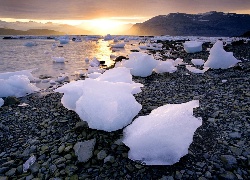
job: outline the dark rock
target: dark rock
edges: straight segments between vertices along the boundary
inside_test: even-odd
[[[53,76],[45,75],[41,75],[40,74],[39,79],[47,79],[52,77]]]
[[[236,166],[237,165],[237,161],[235,157],[231,155],[221,155],[221,157],[220,158],[226,169],[230,169]]]
[[[119,56],[114,60],[117,61],[122,61],[124,59],[128,59],[124,56]]]
[[[12,96],[9,96],[5,98],[4,101],[4,106],[7,106],[19,104],[20,102],[16,97]]]
[[[3,174],[10,168],[6,167],[1,167],[0,170],[0,174]]]
[[[139,50],[129,50],[132,52],[139,52]]]
[[[230,171],[226,171],[226,172],[220,175],[220,178],[224,180],[233,180],[237,179],[235,175],[231,172]]]

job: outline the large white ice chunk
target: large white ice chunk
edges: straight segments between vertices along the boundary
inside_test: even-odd
[[[154,69],[154,71],[157,73],[163,73],[167,72],[172,73],[176,71],[177,69],[174,65],[174,61],[168,60],[170,61],[162,61],[158,60],[157,62],[159,63],[157,65]]]
[[[98,73],[96,79],[97,77],[96,81],[107,81],[121,84],[125,84],[122,86],[125,86],[130,89],[132,94],[136,94],[140,92],[141,92],[141,87],[143,87],[143,85],[139,83],[134,83],[132,80],[132,76],[127,68],[123,67],[121,68],[116,68],[108,70],[106,72],[102,74]],[[84,87],[86,86],[86,82],[83,80],[78,80],[80,81],[73,82],[63,85],[63,86],[56,89],[55,92],[63,93],[64,94],[61,100],[61,101],[64,106],[65,107],[70,110],[75,110],[76,106],[76,103],[81,96],[82,96]],[[95,73],[91,73],[90,75],[89,73],[90,78],[95,78]],[[104,96],[106,95],[102,93],[102,90],[101,87],[98,88],[101,94]]]
[[[156,67],[157,63],[157,62],[152,56],[145,53],[138,52],[134,52],[129,55],[129,60],[124,61],[124,66],[130,69],[132,75],[137,76],[146,77],[152,74],[153,69]]]
[[[15,76],[11,76],[7,79],[0,79],[0,86],[1,84],[0,91],[0,97],[5,97],[9,96],[22,97],[34,92],[40,90],[35,85],[31,84],[29,79],[27,76],[23,75],[13,75]]]
[[[106,71],[96,79],[99,81],[103,81],[114,82],[114,83],[118,82],[129,83],[132,88],[133,89],[132,94],[136,94],[140,92],[141,92],[141,87],[143,87],[143,85],[139,83],[134,83],[132,80],[132,76],[129,69],[125,67],[118,67]]]
[[[63,85],[63,86],[56,89],[55,92],[64,93],[63,98],[62,96],[61,102],[64,106],[65,107],[70,110],[75,110],[76,106],[76,102],[81,96],[83,92],[82,89],[84,80],[80,80],[73,82]]]
[[[217,41],[213,46],[210,51],[210,54],[207,61],[206,61],[204,65],[205,67],[209,67],[213,69],[226,69],[235,66],[238,62],[242,62],[234,57],[232,52],[226,52],[223,48],[223,42],[221,41]]]
[[[4,103],[4,101],[1,97],[0,100],[0,108]]]
[[[117,67],[119,68],[115,68],[108,70],[101,75],[98,79],[100,81],[118,82],[132,83],[133,82],[132,79],[132,75],[130,74],[130,70],[128,68],[122,67]]]
[[[199,126],[201,126],[202,122],[200,118],[195,118],[193,115],[193,108],[199,107],[199,101],[194,100],[189,102],[181,104],[168,104],[158,108],[152,111],[149,115],[145,116],[141,116],[134,120],[132,124],[128,126],[124,129],[124,137],[123,141],[130,149],[128,155],[129,159],[142,161],[148,165],[171,165],[179,161],[181,157],[187,154],[189,146],[192,142],[194,133]]]
[[[142,106],[137,102],[132,94],[133,88],[126,83],[115,83],[104,81],[99,81],[91,79],[86,79],[82,88],[82,95],[76,103],[76,110],[75,110],[81,119],[88,122],[89,127],[95,129],[107,131],[114,131],[122,128],[129,124],[132,120],[138,113],[141,110]]]
[[[202,42],[194,41],[185,41],[187,42],[183,43],[184,47],[184,50],[188,53],[193,53],[202,51],[202,44],[203,44]]]

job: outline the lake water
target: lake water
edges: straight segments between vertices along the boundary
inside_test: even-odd
[[[5,40],[0,37],[0,73],[7,72],[12,72],[22,70],[37,68],[36,70],[31,73],[36,77],[38,77],[41,75],[46,75],[51,76],[54,78],[58,77],[62,73],[66,73],[73,80],[76,71],[82,70],[85,72],[89,65],[89,64],[85,62],[85,58],[89,58],[90,60],[95,56],[98,60],[105,61],[105,65],[110,65],[115,62],[110,59],[110,54],[117,56],[121,55],[126,56],[129,54],[131,49],[139,49],[138,46],[139,40],[131,40],[128,42],[126,42],[125,48],[119,48],[114,51],[110,48],[110,44],[113,44],[113,41],[104,41],[102,38],[96,41],[90,40],[84,40],[84,36],[82,42],[77,42],[71,41],[67,44],[63,44],[62,47],[57,47],[61,44],[59,41],[43,39],[23,39]],[[65,63],[54,63],[52,57],[65,57]],[[37,44],[36,46],[28,47],[23,44],[28,42],[33,42]],[[55,42],[57,46],[56,48],[52,48],[52,46]],[[120,44],[125,42],[121,41]]]

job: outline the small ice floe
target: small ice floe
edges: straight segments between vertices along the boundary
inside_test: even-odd
[[[58,78],[57,76],[56,82],[59,82],[60,83],[64,81],[68,78],[68,75],[66,74],[61,74]]]
[[[59,38],[60,44],[68,44],[70,40],[69,36],[60,36]]]
[[[210,51],[210,54],[207,61],[204,64],[205,67],[209,67],[213,69],[226,69],[235,66],[238,62],[242,62],[234,57],[232,52],[226,52],[223,48],[223,42],[221,41],[217,41],[213,46]]]
[[[222,79],[222,83],[224,83],[228,81],[224,79],[223,81]]]
[[[100,62],[95,56],[92,60],[91,62],[90,60],[90,66],[93,67],[99,67],[100,66]]]
[[[37,43],[35,42],[26,42],[25,41],[24,46],[29,47],[37,46]]]
[[[111,48],[124,48],[125,47],[125,43],[118,43],[120,44],[115,44],[111,45]]]
[[[194,41],[185,41],[185,43],[183,43],[184,47],[184,50],[188,53],[193,53],[202,51],[202,44],[203,44],[202,42]]]
[[[157,73],[163,73],[167,72],[172,73],[176,71],[178,69],[174,66],[173,61],[163,61],[157,60],[157,65],[153,70]]]
[[[156,67],[157,63],[157,61],[153,58],[154,57],[145,53],[138,52],[134,52],[129,55],[129,59],[120,64],[120,66],[122,65],[125,67],[129,68],[132,75],[137,76],[146,77],[152,74],[153,69]]]
[[[57,83],[56,82],[55,80],[50,80],[49,83],[53,85]]]
[[[1,97],[0,99],[0,107],[3,106],[4,102],[4,101]]]
[[[52,50],[56,48],[57,47],[56,43],[53,43],[51,47]]]
[[[148,48],[148,47],[144,45],[140,45],[139,48],[144,50]]]
[[[141,116],[134,120],[130,125],[126,127],[123,131],[124,136],[123,143],[130,148],[128,153],[128,157],[132,160],[136,161],[140,161],[148,165],[171,165],[179,161],[184,155],[188,154],[188,149],[193,140],[194,133],[198,127],[202,125],[202,120],[193,116],[193,108],[199,107],[199,101],[194,100],[189,102],[181,104],[169,104],[165,105],[153,110],[149,115],[145,116]]]
[[[104,41],[112,40],[114,38],[109,34],[108,34],[104,37]]]
[[[191,61],[194,65],[199,66],[205,65],[204,64],[205,61],[201,59],[192,59]]]
[[[210,68],[208,67],[204,67],[202,70],[192,66],[193,65],[186,65],[186,67],[190,72],[198,74],[202,74],[208,70]]]
[[[23,172],[27,172],[27,171],[30,167],[30,166],[34,164],[36,160],[36,158],[33,154],[23,165]]]
[[[75,75],[81,76],[79,77],[85,76],[85,72],[81,69],[77,70],[79,71],[75,71]]]
[[[65,62],[65,58],[63,57],[52,57],[54,63],[64,63]]]

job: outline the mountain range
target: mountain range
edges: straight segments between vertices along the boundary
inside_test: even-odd
[[[138,23],[132,26],[133,27],[129,30],[129,34],[136,35],[160,35],[183,36],[240,36],[250,30],[250,14],[243,14],[227,13],[212,11],[207,13],[197,14],[173,13],[166,15],[160,15],[152,18],[142,23]]]
[[[20,21],[12,22],[0,21],[0,35],[60,35],[64,34],[73,35],[88,35],[93,34],[92,32],[78,27],[66,24],[61,24],[49,22],[45,23],[41,23],[32,21],[26,22],[18,22]]]

